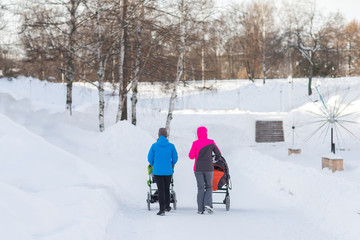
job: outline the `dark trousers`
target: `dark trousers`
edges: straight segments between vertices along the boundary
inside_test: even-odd
[[[163,176],[159,175],[154,175],[158,190],[159,202],[160,211],[166,211],[164,210],[168,207],[170,207],[170,192],[169,190],[171,181],[171,177],[172,175]]]

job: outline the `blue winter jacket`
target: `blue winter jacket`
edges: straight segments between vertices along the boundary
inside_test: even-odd
[[[173,173],[173,167],[176,163],[178,159],[178,157],[176,149],[174,145],[175,144],[170,143],[168,139],[163,136],[160,136],[157,142],[153,144],[152,145],[149,151],[148,156],[148,161],[153,168],[153,175],[172,175]]]

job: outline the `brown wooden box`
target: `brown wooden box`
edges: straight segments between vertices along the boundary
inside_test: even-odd
[[[300,154],[301,153],[301,149],[295,149],[289,148],[288,151],[288,155],[295,154]]]
[[[322,168],[328,168],[332,170],[332,172],[338,171],[342,171],[344,170],[343,165],[343,159],[333,159],[325,157],[323,157],[322,160]]]

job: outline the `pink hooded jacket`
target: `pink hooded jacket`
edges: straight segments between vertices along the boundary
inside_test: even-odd
[[[194,141],[192,145],[191,149],[189,153],[189,158],[191,159],[195,159],[194,167],[194,171],[197,172],[209,172],[214,170],[213,165],[213,160],[212,156],[214,152],[216,160],[219,160],[221,157],[221,153],[214,141],[215,140],[209,139],[207,137],[207,129],[202,126],[197,129],[197,132],[198,140]]]

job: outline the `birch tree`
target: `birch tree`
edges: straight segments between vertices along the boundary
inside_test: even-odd
[[[108,59],[107,55],[103,61],[103,56],[102,49],[104,44],[103,35],[103,28],[101,25],[101,21],[102,7],[100,3],[100,0],[97,0],[96,21],[96,25],[97,47],[97,51],[96,56],[98,68],[97,74],[98,78],[98,83],[99,105],[99,128],[100,132],[103,132],[105,128],[104,117],[105,102],[104,99],[104,80],[106,64]]]
[[[108,62],[112,61],[116,43],[116,30],[114,33],[114,15],[112,11],[113,7],[110,3],[100,0],[88,1],[87,8],[90,13],[90,18],[93,19],[94,25],[89,24],[89,33],[95,28],[95,34],[91,34],[89,35],[94,37],[88,39],[88,44],[84,46],[89,54],[87,54],[90,58],[89,63],[92,68],[96,69],[97,85],[90,80],[82,77],[82,79],[94,85],[98,89],[99,101],[99,129],[102,133],[105,129],[105,101],[104,97],[105,91],[104,87],[106,72],[108,68]]]
[[[66,107],[69,111],[70,115],[72,115],[72,88],[74,80],[75,65],[74,63],[75,59],[75,55],[76,41],[75,36],[77,29],[77,10],[80,5],[81,1],[74,0],[70,0],[69,5],[65,7],[69,12],[70,16],[70,20],[68,26],[69,30],[68,31],[67,61],[66,68],[66,73],[65,75],[67,87],[66,102]]]
[[[127,0],[120,0],[119,4],[120,6],[120,14],[118,23],[119,25],[119,43],[120,47],[119,56],[119,102],[116,120],[116,122],[127,119],[127,79],[124,73],[125,64],[126,44],[127,32],[127,28],[126,17],[128,4]]]
[[[85,0],[39,0],[37,1],[33,1],[33,5],[38,8],[45,9],[41,12],[33,12],[36,14],[46,14],[46,12],[50,12],[57,11],[57,15],[53,15],[53,18],[48,18],[49,21],[43,23],[44,31],[52,29],[55,29],[61,33],[60,38],[51,39],[60,43],[64,64],[64,68],[61,70],[65,73],[66,89],[66,108],[72,116],[72,87],[75,80],[77,71],[76,67],[78,55],[77,56],[80,46],[78,36],[81,32],[81,28],[86,20],[86,17],[83,12]]]
[[[144,11],[143,7],[142,0],[140,0],[140,1],[137,12],[136,33],[136,54],[135,65],[134,76],[131,89],[132,89],[132,94],[131,101],[132,103],[131,108],[132,112],[131,121],[133,125],[136,125],[137,118],[136,113],[137,96],[138,90],[138,83],[140,76],[140,71],[142,59],[141,60],[142,40],[142,16],[144,15]]]
[[[157,6],[154,1],[140,0],[134,0],[130,1],[124,0],[120,0],[118,25],[119,29],[118,35],[119,49],[118,54],[119,58],[119,104],[117,114],[116,121],[127,120],[127,96],[130,89],[132,90],[131,103],[131,122],[135,125],[137,121],[136,114],[136,110],[138,87],[138,83],[144,74],[148,79],[153,71],[159,71],[161,64],[157,64],[158,59],[157,55],[165,49],[164,46],[167,42],[169,37],[173,31],[172,25],[167,23],[165,16],[169,14]],[[160,76],[153,76],[150,78],[160,78]],[[159,58],[164,60],[167,56]]]
[[[166,122],[166,127],[169,137],[170,135],[170,127],[171,121],[173,118],[173,113],[175,101],[175,99],[177,96],[177,87],[183,73],[183,64],[185,52],[185,45],[186,41],[185,32],[185,0],[180,0],[179,7],[179,12],[180,16],[179,21],[179,35],[180,41],[179,50],[179,54],[177,66],[177,71],[176,76],[173,87],[172,93],[170,99],[169,108],[167,117]]]

